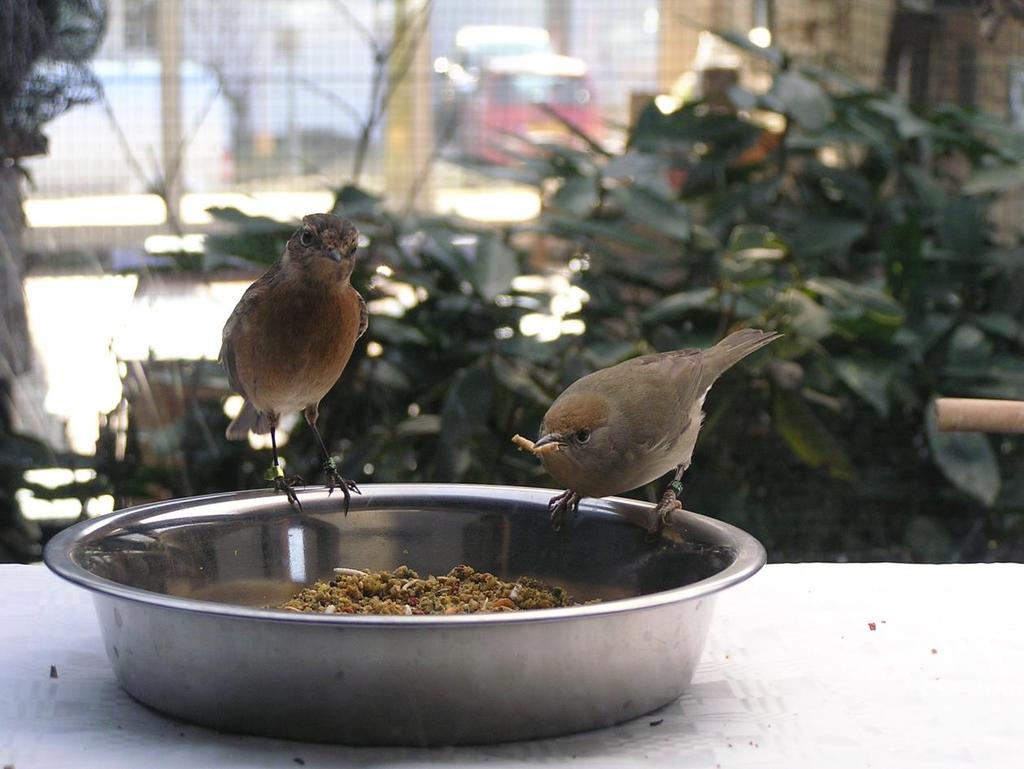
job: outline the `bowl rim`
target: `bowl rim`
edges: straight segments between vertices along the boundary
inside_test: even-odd
[[[63,579],[98,594],[163,608],[216,617],[329,626],[417,628],[436,625],[446,627],[515,624],[591,618],[654,609],[661,606],[707,597],[749,579],[765,565],[768,556],[761,542],[736,526],[690,511],[674,514],[674,526],[694,524],[736,550],[736,559],[722,571],[688,585],[648,594],[578,606],[493,613],[447,615],[363,615],[298,613],[168,595],[118,583],[90,572],[72,560],[71,549],[85,540],[101,538],[104,532],[142,517],[195,509],[224,502],[247,502],[246,515],[265,507],[267,511],[292,512],[284,497],[270,489],[221,493],[165,500],[126,508],[80,522],[58,532],[44,547],[43,561],[50,570]],[[533,487],[472,484],[409,483],[405,484],[362,484],[362,495],[352,497],[351,513],[371,507],[375,496],[449,498],[502,497],[510,501],[544,505],[556,490]],[[618,497],[583,500],[581,511],[621,519],[624,512],[643,513],[654,507],[652,503]],[[297,491],[303,497],[328,498],[327,487],[309,486]],[[571,526],[562,531],[562,535],[572,536]]]

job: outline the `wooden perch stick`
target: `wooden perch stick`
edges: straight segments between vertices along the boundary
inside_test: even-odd
[[[941,431],[959,431],[997,433],[1024,433],[1024,401],[959,398],[937,398],[934,402],[937,426]]]

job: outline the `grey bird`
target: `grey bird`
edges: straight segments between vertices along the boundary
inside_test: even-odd
[[[660,533],[669,514],[680,508],[681,479],[689,466],[704,416],[702,406],[711,387],[725,371],[755,351],[779,338],[780,334],[747,328],[731,334],[707,350],[685,349],[642,356],[591,373],[574,382],[555,400],[543,418],[539,438],[532,448],[547,470],[566,490],[548,503],[552,522],[556,529],[562,526],[567,512],[576,512],[582,497],[605,497],[638,488],[675,469],[674,477],[652,514],[647,530],[653,535]]]

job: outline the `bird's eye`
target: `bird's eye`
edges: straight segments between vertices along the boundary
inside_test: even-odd
[[[588,429],[581,429],[575,433],[574,438],[577,443],[581,445],[586,443],[590,440],[591,436],[591,431]]]
[[[304,229],[300,236],[300,243],[305,247],[310,247],[313,243],[314,237],[311,231]]]

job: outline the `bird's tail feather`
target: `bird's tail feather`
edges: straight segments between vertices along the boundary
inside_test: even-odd
[[[706,372],[702,378],[708,380],[708,386],[728,369],[750,354],[781,337],[780,333],[751,328],[737,331],[724,338],[704,354],[703,364]]]
[[[257,434],[266,434],[270,432],[270,424],[264,415],[256,410],[250,402],[246,400],[241,410],[228,426],[226,430],[226,439],[237,441],[246,440],[250,431]]]

